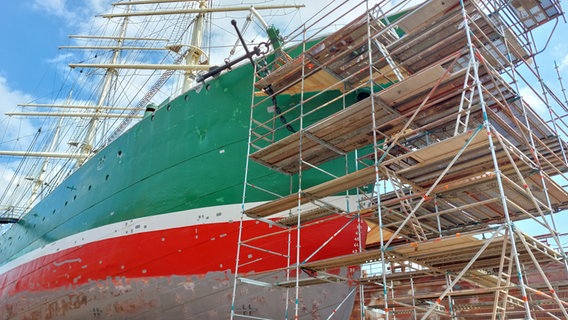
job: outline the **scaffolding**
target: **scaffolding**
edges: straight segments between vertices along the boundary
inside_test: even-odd
[[[568,193],[558,181],[567,181],[566,126],[561,115],[549,104],[550,121],[545,120],[519,95],[523,77],[516,71],[519,66],[538,71],[532,62],[538,51],[532,42],[532,30],[563,16],[558,1],[517,0],[505,1],[431,0],[410,8],[408,0],[393,6],[388,1],[349,3],[349,10],[338,8],[335,12],[365,12],[325,38],[308,32],[308,24],[297,30],[302,44],[258,65],[254,86],[247,171],[259,164],[287,177],[288,184],[272,190],[245,180],[242,217],[275,226],[271,234],[289,233],[287,252],[258,245],[257,249],[286,257],[286,280],[269,285],[286,291],[290,318],[301,318],[301,288],[326,283],[347,283],[358,291],[352,319],[510,319],[568,319],[568,264],[554,215],[568,207]],[[350,253],[323,259],[313,258],[328,242],[310,252],[301,251],[306,226],[333,218],[346,220],[329,241],[351,223],[369,228],[360,232],[359,246]],[[546,230],[550,240],[546,243],[524,232],[517,223],[528,220]],[[246,204],[247,192],[265,192],[269,201],[255,204]],[[247,263],[238,252],[234,287],[248,282],[238,268]],[[566,106],[543,84],[542,91],[566,111]],[[239,238],[239,248],[249,247],[254,239],[242,233]],[[338,274],[334,269],[359,266],[361,273]],[[298,104],[279,107],[278,99],[297,97]],[[271,105],[271,116],[266,116],[265,106]],[[342,300],[328,317],[344,304]],[[232,312],[232,317],[248,317]]]

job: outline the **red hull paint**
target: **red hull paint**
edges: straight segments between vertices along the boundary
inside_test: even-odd
[[[176,275],[203,275],[212,271],[234,270],[238,236],[239,222],[207,224],[156,231],[135,233],[130,235],[111,238],[63,250],[28,262],[0,275],[3,296],[29,291],[42,291],[79,285],[92,281],[117,277],[129,279]],[[357,221],[344,218],[326,220],[301,228],[301,260],[303,261],[321,247],[328,238],[334,238],[313,256],[310,261],[317,260],[354,252],[359,249]],[[286,267],[288,263],[286,257],[251,248],[242,247],[240,272],[259,272]],[[247,243],[252,246],[286,254],[288,245],[291,249],[291,263],[296,262],[296,231],[275,233]],[[245,221],[243,234],[246,240],[280,230],[255,221]],[[345,225],[347,225],[336,237],[332,236]],[[366,225],[360,228],[366,234]]]

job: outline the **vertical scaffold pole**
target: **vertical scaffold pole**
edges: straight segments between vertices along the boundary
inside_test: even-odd
[[[361,208],[362,210],[361,203],[361,194],[358,188],[356,191],[356,209],[358,213],[358,226],[359,248],[359,252],[363,252],[363,243],[364,239],[362,237],[362,233]],[[360,320],[365,320],[366,315],[365,302],[365,285],[363,281],[359,281],[359,300],[360,316]],[[356,149],[354,152],[354,161],[355,171],[359,171],[358,160],[358,152]],[[362,269],[361,271],[360,279],[364,277]]]
[[[469,57],[473,62],[474,80],[477,87],[478,94],[483,116],[483,122],[489,141],[489,146],[491,154],[501,201],[506,226],[511,242],[511,249],[517,271],[518,283],[522,296],[525,309],[525,315],[526,319],[532,319],[531,313],[523,277],[521,273],[521,267],[516,246],[514,232],[514,227],[511,221],[507,205],[507,200],[501,178],[499,166],[492,137],[492,130],[487,111],[487,107],[484,98],[478,70],[479,66],[478,59],[482,59],[480,53],[476,51],[472,41],[472,35],[469,26],[469,21],[467,11],[463,0],[460,0],[464,29],[466,35]]]
[[[257,72],[255,64],[254,69],[252,83],[251,106],[249,124],[249,129],[245,165],[245,169],[241,207],[241,216],[239,221],[238,238],[236,257],[234,273],[234,277],[231,302],[230,319],[233,320],[235,317],[236,291],[238,280],[242,236],[243,222],[245,218],[245,208],[248,179],[248,173],[250,162],[250,156],[252,137],[254,110],[254,95],[255,89],[254,85]]]
[[[371,106],[371,112],[373,132],[373,149],[375,173],[375,187],[379,182],[379,167],[378,144],[376,116],[375,96],[374,91],[373,72],[372,43],[370,25],[371,27],[371,19],[370,15],[369,0],[366,1],[367,19],[367,36],[368,42],[367,46],[369,51],[368,58],[369,79]],[[382,217],[380,198],[379,192],[377,190],[376,195],[379,235],[380,241],[381,267],[384,305],[385,319],[389,320],[388,289],[386,273],[385,250]]]
[[[556,61],[554,61],[555,69],[557,73],[558,80],[560,85],[564,100],[564,104],[568,107],[568,98],[566,94],[566,90],[563,84],[562,78],[559,69],[559,67]]]
[[[417,320],[416,300],[415,295],[414,280],[411,274],[410,279],[411,292],[412,302],[412,307],[413,320]]]
[[[302,59],[300,101],[299,130],[298,128],[299,136],[298,179],[298,189],[297,193],[298,197],[297,212],[296,237],[296,250],[295,273],[295,315],[294,320],[299,319],[300,301],[300,282],[299,284],[301,268],[300,269],[301,259],[300,255],[301,251],[301,216],[302,194],[302,188],[303,152],[303,137],[304,125],[303,120],[304,114],[304,105],[305,63],[306,55],[302,55]],[[305,26],[302,32],[302,52],[305,52],[306,48],[306,30]]]

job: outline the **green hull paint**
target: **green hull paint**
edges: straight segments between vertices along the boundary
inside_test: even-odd
[[[75,172],[6,233],[0,253],[0,261],[8,261],[52,242],[80,232],[112,223],[153,215],[225,204],[241,203],[247,150],[252,88],[252,66],[244,65],[209,82],[201,88],[192,90],[161,106],[154,115],[145,118],[101,151]],[[283,195],[297,189],[296,180],[251,162],[248,178],[250,182]],[[315,170],[305,172],[302,178],[305,187],[324,181],[326,175]],[[278,104],[284,110],[291,108],[299,109],[300,96],[283,96],[278,96]],[[247,202],[269,200],[270,196],[263,192],[252,190],[247,193]],[[328,171],[343,172],[346,166],[341,158],[324,166]],[[318,102],[337,96],[339,92],[329,92],[311,102],[305,109],[316,106]],[[256,118],[264,112],[267,119],[273,116],[266,109],[272,104],[267,102],[258,107]],[[304,127],[323,115],[319,113],[305,119]],[[349,96],[346,105],[355,102],[355,96]],[[287,130],[279,130],[280,137],[290,134]],[[341,109],[343,104],[339,103],[329,109]],[[287,117],[294,118],[299,113],[295,110]]]

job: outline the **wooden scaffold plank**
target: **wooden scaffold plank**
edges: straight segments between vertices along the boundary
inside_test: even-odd
[[[265,217],[290,209],[298,205],[298,200],[302,204],[315,200],[320,199],[351,189],[373,183],[375,180],[375,167],[367,167],[357,171],[304,190],[299,198],[297,194],[292,194],[260,205],[253,208],[249,209],[244,212],[248,216],[256,218]]]
[[[373,112],[375,117],[374,122],[381,124],[397,119],[405,120],[395,109],[397,104],[410,98],[423,99],[426,95],[437,83],[440,78],[445,75],[446,70],[437,64],[394,84],[389,87],[350,106],[315,123],[304,130],[290,135],[266,147],[251,154],[251,159],[264,165],[291,174],[298,173],[299,153],[301,147],[303,160],[313,165],[318,165],[352,151],[363,147],[372,144]],[[465,73],[464,69],[453,71],[439,83],[441,87],[463,77]],[[300,138],[303,134],[302,144],[300,146]]]

